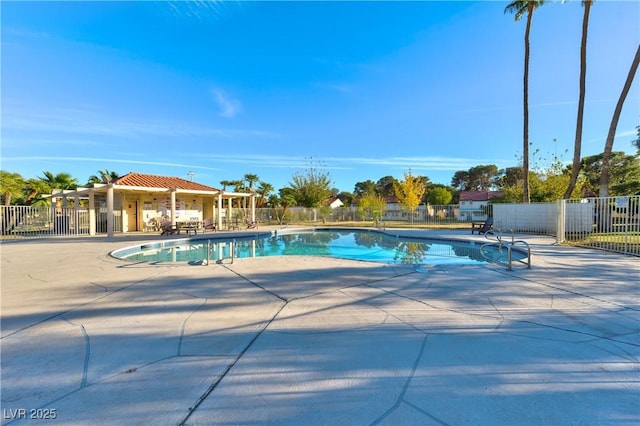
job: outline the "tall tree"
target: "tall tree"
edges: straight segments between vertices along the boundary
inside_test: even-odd
[[[620,151],[613,151],[610,156],[609,169],[609,196],[619,196],[640,193],[640,157],[636,155],[629,155]],[[603,158],[604,153],[592,156],[582,158],[582,172],[591,190],[593,190],[599,186],[600,180],[602,174]]]
[[[452,178],[451,185],[459,191],[465,191],[469,190],[469,172],[461,170],[455,172]]]
[[[413,223],[415,210],[419,205],[423,197],[426,190],[426,182],[424,177],[418,176],[413,176],[410,170],[404,174],[404,179],[394,184],[394,191],[399,203],[403,206],[410,212],[411,222]]]
[[[329,173],[320,169],[319,166],[314,165],[313,161],[311,159],[305,173],[299,172],[294,173],[290,185],[294,192],[297,203],[302,206],[310,208],[319,207],[321,203],[331,195],[331,179]]]
[[[259,179],[258,175],[254,174],[245,174],[243,178],[246,183],[247,181],[249,190],[250,192],[253,188],[254,183],[258,182],[260,180]]]
[[[263,207],[265,203],[268,198],[268,196],[275,188],[269,183],[260,180],[257,190],[259,197],[257,201],[257,206],[259,207]]]
[[[523,171],[521,167],[509,167],[498,171],[493,181],[493,185],[501,189],[507,187],[512,186],[516,186],[517,182],[521,182],[523,178]]]
[[[489,190],[492,185],[495,176],[498,172],[498,169],[496,165],[481,165],[470,168],[468,173],[470,186],[471,190],[485,191]]]
[[[233,192],[244,192],[246,188],[244,180],[238,179],[237,180],[233,180],[229,181],[229,185],[233,187]],[[246,198],[243,197],[242,199],[237,199],[236,201],[236,205],[238,208],[245,207],[246,209]],[[245,204],[240,204],[243,203]]]
[[[634,58],[621,93],[615,108],[605,145],[602,159],[601,174],[599,188],[599,197],[608,197],[609,179],[609,168],[610,158],[615,136],[616,129],[624,102],[632,84],[635,75],[640,62],[640,45],[638,45]],[[640,132],[640,125],[637,130]]]
[[[243,192],[245,189],[245,183],[243,180],[237,179],[238,180],[234,180],[230,181],[229,185],[234,187],[233,188],[234,192]]]
[[[354,195],[357,197],[361,197],[368,194],[376,194],[376,184],[371,180],[365,180],[367,181],[357,182],[354,187]]]
[[[580,53],[580,67],[579,90],[579,96],[575,138],[574,147],[574,152],[571,173],[568,187],[564,195],[565,200],[570,198],[576,185],[577,180],[580,172],[581,160],[581,149],[584,105],[586,86],[586,61],[587,39],[589,16],[590,10],[593,0],[583,0],[582,3],[584,10],[582,26],[582,35]]]
[[[386,196],[394,196],[394,183],[397,183],[397,180],[392,176],[385,176],[377,181],[375,185],[375,194],[385,197]]]
[[[489,190],[491,186],[493,186],[498,173],[498,169],[496,165],[479,165],[470,168],[468,171],[456,171],[452,179],[452,186],[461,191],[484,191]]]
[[[511,13],[515,14],[515,20],[519,21],[526,12],[527,17],[527,21],[524,40],[525,47],[524,60],[523,87],[523,182],[523,202],[530,203],[529,174],[529,140],[528,129],[529,125],[528,98],[528,77],[529,71],[530,31],[534,10],[544,4],[544,0],[516,0],[506,6],[505,13]]]
[[[228,180],[222,180],[219,182],[221,186],[222,184],[222,191],[226,191],[227,186],[231,186],[232,185],[232,181]]]

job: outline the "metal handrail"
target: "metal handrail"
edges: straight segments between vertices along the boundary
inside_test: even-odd
[[[231,259],[231,264],[233,264],[235,259],[235,255],[236,239],[232,239],[234,240],[228,242],[230,250],[230,257],[220,256],[216,261],[216,263],[220,263],[226,259]],[[207,250],[206,265],[209,265],[211,260],[211,253],[213,249],[212,245],[210,240],[207,240]]]
[[[527,261],[516,259],[516,261],[527,265],[527,269],[531,269],[531,251],[530,246],[525,240],[515,240],[515,234],[512,228],[509,230],[511,234],[511,241],[504,241],[502,235],[502,230],[498,228],[497,231],[494,242],[482,245],[480,250],[481,254],[486,260],[491,261],[493,260],[484,255],[483,248],[489,246],[497,246],[499,251],[502,251],[503,247],[507,249],[507,266],[508,270],[512,271],[513,258],[512,251],[514,246],[518,244],[522,244],[526,247],[527,255]],[[484,237],[489,240],[492,240],[487,233]]]

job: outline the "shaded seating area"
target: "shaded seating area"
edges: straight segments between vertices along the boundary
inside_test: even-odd
[[[171,222],[167,220],[163,220],[162,222],[161,220],[161,235],[167,235],[180,234],[180,230],[177,226],[172,224]]]
[[[198,229],[201,229],[202,224],[199,220],[198,217],[191,217],[189,220],[185,221],[177,222],[177,225],[180,230],[183,230],[188,234],[192,233],[197,234]]]

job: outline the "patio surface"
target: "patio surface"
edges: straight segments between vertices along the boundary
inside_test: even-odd
[[[159,239],[153,235],[46,239],[1,243],[1,384],[2,424],[131,425],[289,424],[394,425],[637,425],[640,421],[640,259],[598,251],[555,246],[549,237],[524,236],[533,249],[533,269],[519,267],[511,271],[499,265],[413,267],[311,257],[280,257],[245,259],[206,266],[144,264],[110,259],[107,252],[139,242]],[[414,234],[484,240],[463,231],[405,231]]]

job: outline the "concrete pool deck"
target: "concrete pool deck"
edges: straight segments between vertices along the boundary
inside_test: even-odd
[[[1,384],[2,424],[124,425],[305,424],[508,425],[637,425],[640,421],[640,258],[555,245],[550,237],[520,236],[532,245],[533,269],[492,265],[416,267],[310,257],[279,257],[244,259],[205,266],[135,263],[109,258],[109,251],[143,241],[159,239],[155,235],[46,239],[1,243]],[[484,242],[484,238],[460,231],[404,231],[412,234],[453,237]]]

